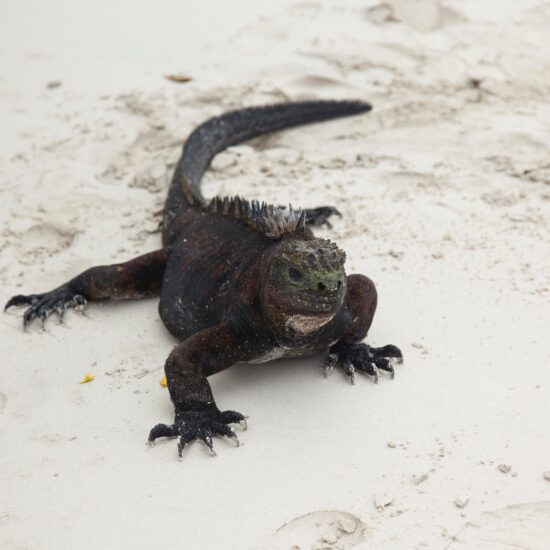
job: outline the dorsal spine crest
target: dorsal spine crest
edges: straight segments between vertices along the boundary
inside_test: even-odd
[[[273,205],[255,200],[250,201],[238,196],[231,197],[227,196],[223,197],[215,196],[205,208],[209,213],[222,216],[230,217],[243,223],[270,238],[276,240],[280,239],[285,235],[293,233],[303,233],[305,227],[306,211],[301,209],[294,210],[290,204],[288,209],[282,209]]]

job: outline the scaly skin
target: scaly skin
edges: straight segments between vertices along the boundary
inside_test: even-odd
[[[279,357],[304,357],[328,352],[325,368],[327,375],[338,364],[353,384],[355,371],[366,373],[378,381],[379,369],[394,375],[392,360],[402,361],[401,351],[392,345],[374,349],[360,341],[367,336],[376,309],[377,295],[373,281],[362,275],[345,275],[345,254],[331,242],[315,238],[310,227],[329,223],[330,215],[341,214],[333,207],[321,207],[308,211],[284,211],[269,205],[248,202],[238,197],[214,200],[207,204],[200,191],[200,181],[213,156],[228,146],[264,133],[295,125],[369,111],[370,105],[358,102],[319,101],[286,104],[235,111],[207,121],[189,136],[174,174],[164,212],[162,249],[121,264],[93,267],[52,291],[40,294],[14,296],[5,307],[28,305],[23,317],[25,329],[36,318],[44,322],[51,313],[57,312],[61,319],[68,307],[83,307],[89,301],[160,296],[159,313],[166,327],[180,342],[166,360],[165,370],[175,415],[173,424],[156,424],[148,437],[151,443],[160,437],[178,437],[179,456],[189,441],[200,439],[213,452],[212,437],[218,435],[238,441],[230,423],[244,423],[244,416],[236,411],[221,411],[217,408],[207,377],[240,362],[258,363]]]

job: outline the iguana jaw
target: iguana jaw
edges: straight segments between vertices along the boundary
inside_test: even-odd
[[[319,315],[303,315],[297,314],[289,316],[286,321],[286,326],[295,332],[303,334],[309,334],[315,332],[323,327],[331,321],[334,317],[335,313]]]

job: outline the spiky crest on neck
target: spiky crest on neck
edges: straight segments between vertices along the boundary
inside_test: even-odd
[[[277,240],[288,234],[303,234],[305,230],[306,210],[300,209],[295,210],[289,204],[289,208],[284,210],[268,203],[255,200],[250,201],[238,196],[230,197],[223,197],[215,196],[205,207],[206,211],[216,215],[227,216],[241,221],[246,225],[253,228],[270,239]]]

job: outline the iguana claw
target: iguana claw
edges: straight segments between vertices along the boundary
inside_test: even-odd
[[[25,331],[32,321],[37,318],[41,321],[43,326],[45,321],[54,311],[58,313],[60,322],[63,322],[63,318],[66,310],[71,307],[77,307],[84,308],[87,302],[86,298],[82,295],[77,293],[68,285],[63,285],[54,290],[43,294],[19,295],[13,296],[5,305],[4,311],[13,306],[29,305],[23,315],[23,324]]]
[[[362,372],[373,377],[374,383],[378,383],[380,370],[388,372],[391,378],[394,378],[395,373],[392,361],[399,363],[403,363],[403,357],[401,351],[395,346],[389,345],[378,348],[371,347],[367,344],[341,341],[330,348],[328,357],[325,363],[325,375],[331,372],[336,364],[341,365],[345,374],[349,377],[351,384],[355,384],[355,379],[354,375],[356,371]]]
[[[234,441],[237,446],[241,445],[236,434],[227,424],[232,423],[240,423],[244,422],[244,416],[234,411],[219,411],[216,406],[211,404],[197,410],[177,411],[174,425],[158,424],[151,430],[148,440],[149,444],[153,444],[158,437],[179,437],[178,446],[178,454],[181,459],[185,447],[190,442],[197,439],[206,445],[212,456],[216,456],[213,446],[213,437],[217,435],[227,437]]]

